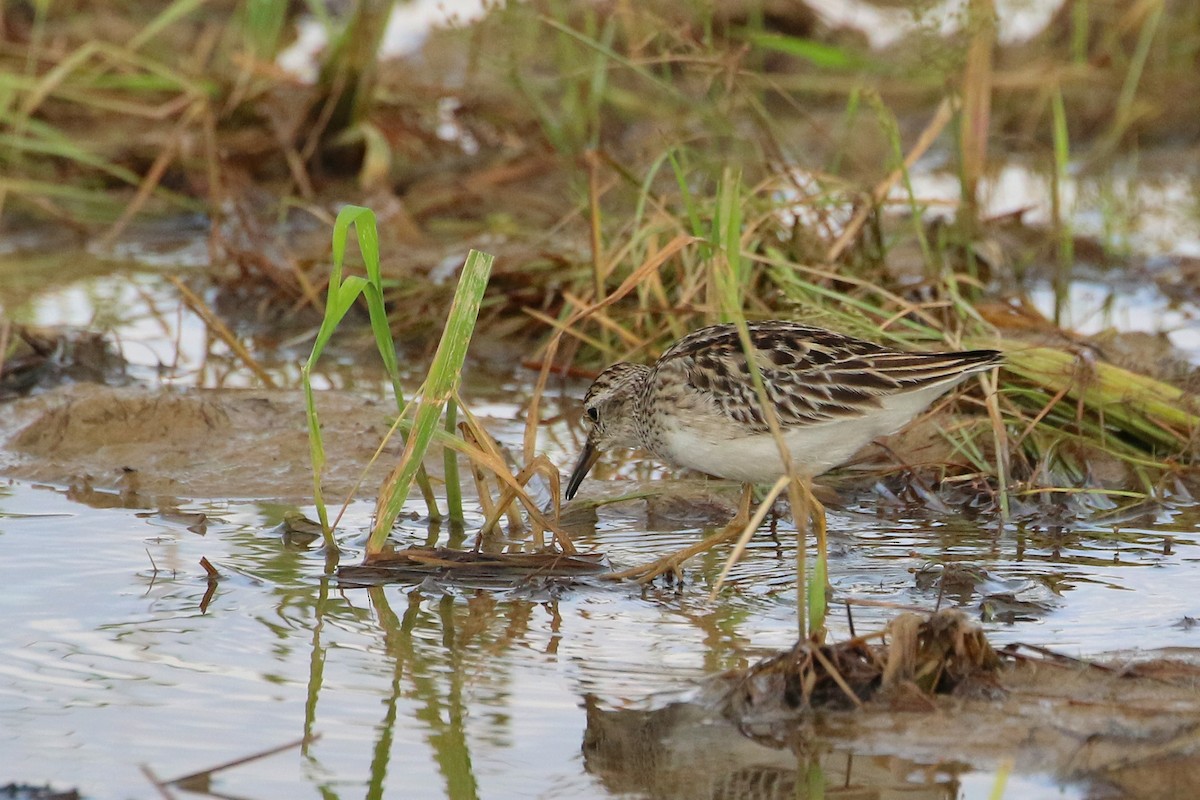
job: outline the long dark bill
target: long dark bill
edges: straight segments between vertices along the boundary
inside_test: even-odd
[[[599,458],[601,453],[593,444],[589,437],[570,475],[565,492],[565,498],[569,501],[573,498],[582,482],[590,470]]]

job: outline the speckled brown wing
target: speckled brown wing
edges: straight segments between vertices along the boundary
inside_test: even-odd
[[[783,428],[858,418],[881,407],[886,397],[943,383],[956,382],[969,373],[987,368],[1000,359],[996,351],[971,351],[947,353],[906,353],[818,328],[780,321],[750,323],[749,332],[758,354],[758,364],[767,393]],[[681,339],[660,358],[655,370],[684,377],[690,390],[730,419],[756,432],[768,430],[735,326],[721,325],[699,330]]]

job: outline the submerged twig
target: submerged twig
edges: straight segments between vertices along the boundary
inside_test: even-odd
[[[209,780],[216,773],[289,750],[304,747],[320,738],[320,734],[310,734],[296,740],[207,768],[199,771],[174,778],[167,781],[155,781],[157,786],[172,785],[189,790],[198,784],[202,787],[206,787]],[[144,773],[149,771],[144,768]]]
[[[142,764],[138,766],[143,775],[154,787],[159,795],[165,800],[176,800],[175,796],[169,789],[169,781],[164,781],[159,778],[148,765]]]

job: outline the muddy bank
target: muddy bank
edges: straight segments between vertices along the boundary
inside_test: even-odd
[[[1082,785],[1088,797],[1121,797],[1155,800],[1189,796],[1200,775],[1195,733],[1200,716],[1195,650],[1184,658],[1093,665],[1049,659],[1022,661],[1001,671],[994,696],[922,698],[919,704],[870,703],[864,711],[823,711],[801,722],[785,714],[755,721],[729,719],[715,708],[728,689],[724,678],[714,679],[698,701],[674,703],[654,711],[608,708],[597,697],[586,697],[587,727],[583,749],[586,768],[610,789],[662,797],[694,797],[698,786],[740,786],[751,779],[780,787],[768,796],[791,797],[795,788],[806,784],[805,765],[817,764],[827,777],[844,777],[846,787],[882,788],[915,797],[927,796],[893,771],[911,761],[942,764],[947,771],[994,770],[1008,762],[1016,773],[1006,797],[1025,797],[1019,777],[1040,777],[1048,783]],[[946,797],[938,790],[929,797]]]
[[[6,404],[0,416],[0,474],[24,480],[118,490],[148,497],[247,498],[309,502],[313,488],[302,391],[238,390],[176,392],[79,384]],[[324,485],[330,499],[343,498],[354,486],[388,430],[394,405],[346,393],[331,391],[319,393],[318,405],[329,460]],[[390,442],[359,488],[360,496],[371,496],[398,456],[402,445],[398,438]]]

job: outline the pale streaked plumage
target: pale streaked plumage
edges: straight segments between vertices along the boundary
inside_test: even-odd
[[[621,362],[609,367],[596,378],[584,399],[589,438],[567,484],[566,497],[570,500],[601,452],[611,448],[643,448],[665,461],[720,477],[752,483],[772,482],[785,471],[758,399],[735,325],[718,325],[695,331],[674,344],[651,366]],[[900,351],[823,329],[785,321],[749,322],[755,358],[796,469],[812,477],[844,462],[869,441],[896,432],[935,399],[969,375],[998,365],[1002,354],[992,350],[926,353]]]

